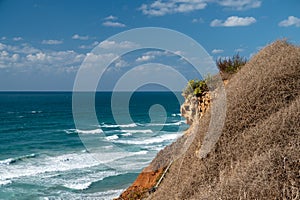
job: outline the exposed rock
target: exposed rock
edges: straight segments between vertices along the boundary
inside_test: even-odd
[[[142,171],[132,185],[128,188],[117,198],[114,200],[122,200],[141,199],[147,196],[150,191],[151,193],[151,190],[156,184],[163,172],[164,168],[161,168],[157,170],[153,170],[150,165]]]
[[[186,123],[190,125],[196,120],[202,117],[207,110],[209,109],[211,100],[211,92],[205,92],[202,96],[198,97],[194,96],[190,96],[186,98],[184,103],[182,105],[180,111],[181,111],[181,115],[186,118]]]

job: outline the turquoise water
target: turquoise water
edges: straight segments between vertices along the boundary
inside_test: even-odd
[[[163,92],[138,92],[133,94],[128,106],[119,98],[117,118],[128,122],[126,111],[128,107],[133,123],[117,123],[111,109],[111,93],[96,93],[95,106],[99,124],[90,124],[88,130],[76,129],[73,119],[72,110],[72,93],[62,92],[1,92],[0,97],[0,199],[111,199],[117,196],[135,179],[142,168],[148,165],[157,152],[180,136],[187,127],[179,113],[179,109],[183,99],[178,100],[173,93]],[[149,109],[156,104],[161,104],[166,111],[159,109],[149,113]],[[88,144],[81,142],[84,136],[96,142]],[[161,122],[161,119],[166,117],[165,121]]]

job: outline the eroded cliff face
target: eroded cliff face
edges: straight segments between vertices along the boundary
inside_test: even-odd
[[[205,92],[202,96],[198,97],[194,96],[190,96],[185,98],[185,102],[182,105],[180,110],[182,115],[186,120],[186,123],[190,125],[192,125],[192,123],[203,116],[205,112],[209,109],[211,101],[211,92]]]
[[[125,190],[120,196],[121,197],[114,199],[117,200],[142,199],[146,198],[148,196],[152,193],[154,188],[170,161],[174,160],[174,155],[180,155],[183,148],[183,144],[185,144],[185,141],[190,132],[191,126],[185,133],[185,135],[179,139],[174,143],[166,147],[164,150],[160,151],[156,157],[148,167],[144,168],[132,185]],[[190,125],[195,122],[205,114],[210,107],[211,99],[211,92],[205,92],[202,96],[198,97],[194,96],[185,97],[185,102],[181,106],[180,110],[183,117],[186,118],[186,123]],[[175,154],[171,156],[171,154]]]
[[[142,171],[132,185],[129,187],[117,198],[114,200],[125,200],[138,199],[142,199],[149,195],[150,192],[151,194],[151,190],[156,184],[163,172],[164,168],[162,168],[155,170],[150,166],[148,166]]]
[[[243,200],[250,199],[300,199],[300,181],[299,176],[300,162],[300,117],[300,48],[289,44],[283,41],[277,41],[263,49],[256,55],[238,72],[231,78],[225,88],[226,92],[226,119],[219,139],[214,148],[207,157],[200,159],[197,151],[201,149],[211,121],[213,107],[211,107],[199,121],[194,121],[190,129],[194,126],[198,127],[192,136],[192,142],[185,153],[174,162],[157,190],[149,196],[146,200],[177,199],[239,199]],[[193,119],[193,112],[189,112],[196,106],[190,106],[185,115]],[[212,97],[212,104],[216,104],[216,99]]]

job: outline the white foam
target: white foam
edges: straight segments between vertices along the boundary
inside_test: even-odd
[[[133,134],[128,132],[120,135],[124,136],[131,136]]]
[[[33,111],[29,112],[33,114],[40,113],[43,111],[38,111],[32,110]]]
[[[148,151],[144,150],[143,151],[135,152],[134,151],[133,155],[144,155],[148,153]]]
[[[146,130],[121,130],[118,132],[129,133],[153,133],[153,131],[149,129],[144,129]]]
[[[118,135],[111,135],[113,136],[108,136],[104,138],[109,141],[111,140],[115,140],[119,138]]]
[[[60,185],[69,188],[73,190],[84,190],[89,188],[93,183],[98,182],[108,177],[120,175],[121,173],[114,170],[104,171],[98,171],[99,167],[97,166],[93,168],[89,168],[81,169],[77,171],[72,170],[72,172],[71,173],[67,172],[67,177],[63,174],[60,176],[55,176],[49,177],[48,174],[43,174],[35,177],[36,182],[37,182],[43,185],[48,185],[49,187],[54,186]],[[31,178],[27,180],[32,181],[32,176]]]
[[[42,159],[36,160],[33,162],[28,162],[24,165],[22,162],[11,165],[3,165],[0,169],[0,181],[12,179],[27,176],[35,176],[41,174],[52,172],[61,172],[76,169],[81,169],[98,165],[100,164],[90,154],[86,153],[81,154],[67,154],[54,157],[46,157]]]
[[[8,165],[13,162],[14,159],[13,158],[9,158],[9,159],[2,160],[0,161],[0,165]]]
[[[135,127],[138,125],[134,123],[130,123],[132,124],[105,124],[101,125],[101,127],[106,128],[126,128]]]
[[[11,165],[1,165],[0,170],[0,182],[21,178],[28,177],[39,177],[48,176],[54,174],[60,174],[72,170],[81,170],[88,169],[92,167],[99,166],[106,163],[111,163],[118,159],[122,159],[133,156],[138,155],[143,155],[147,154],[147,151],[133,152],[112,152],[111,149],[107,149],[107,152],[101,154],[97,153],[84,153],[80,152],[79,154],[73,153],[61,155],[53,157],[46,156],[46,157],[41,156],[37,159],[32,161],[26,162],[22,162]],[[94,181],[98,180],[102,178],[116,174],[116,172],[110,172],[104,171],[102,175],[96,177]],[[93,181],[94,180],[89,178],[79,182],[81,184]],[[70,182],[72,184],[75,182]]]
[[[177,116],[181,116],[181,114],[179,113],[174,113],[170,115],[174,117]]]
[[[181,121],[170,123],[164,123],[166,124],[158,123],[151,123],[145,125],[147,126],[178,126],[184,124],[185,124],[185,120],[181,120]]]
[[[82,130],[76,129],[76,132],[80,134],[99,134],[104,132],[100,129],[88,130]]]
[[[78,190],[84,190],[89,188],[92,183],[93,182],[89,182],[85,183],[73,183],[65,184],[64,186],[71,189]]]
[[[152,145],[150,146],[146,146],[144,147],[150,150],[157,151],[163,150],[162,149],[165,147],[162,145]]]
[[[114,133],[126,133],[121,135],[128,136],[132,135],[132,133],[153,133],[153,131],[149,129],[140,130],[136,129],[127,130],[128,129],[124,130],[113,130],[105,131],[103,132],[107,134]],[[129,135],[124,135],[127,134]]]
[[[24,160],[27,159],[36,157],[36,155],[34,154],[27,154],[29,155],[25,155],[13,158],[9,158],[4,160],[0,160],[0,165],[9,165],[18,161]]]
[[[183,134],[179,133],[181,134],[167,134],[156,137],[150,138],[151,139],[137,140],[121,140],[115,141],[115,143],[130,144],[142,145],[143,144],[149,144],[160,143],[165,141],[174,140],[181,136]]]
[[[63,131],[68,134],[72,134],[72,133],[76,132],[76,129],[67,129]]]
[[[78,199],[93,200],[97,199],[98,200],[108,200],[116,198],[125,190],[123,189],[119,189],[121,190],[109,190],[104,192],[88,193],[76,193],[68,191],[61,191],[59,199]],[[57,199],[57,197],[55,196],[50,196],[46,199]]]
[[[12,183],[12,181],[10,180],[0,180],[0,186],[2,186],[7,185]]]
[[[69,134],[75,133],[84,134],[99,134],[103,133],[102,129],[96,129],[88,130],[72,129],[71,129],[62,130],[66,133]]]

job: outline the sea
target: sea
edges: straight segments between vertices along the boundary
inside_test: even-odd
[[[117,196],[134,181],[143,168],[147,166],[159,151],[180,137],[188,127],[180,113],[180,105],[183,101],[183,97],[172,92],[135,92],[131,94],[129,102],[119,97],[119,103],[112,104],[112,92],[97,92],[94,99],[95,105],[95,112],[99,123],[93,124],[87,124],[88,129],[79,129],[74,121],[72,109],[72,92],[0,92],[0,199],[7,200],[29,199],[27,200],[41,199],[45,200],[52,199],[112,199]],[[86,111],[85,116],[93,115],[92,111]],[[113,111],[113,106],[118,107],[117,111]],[[86,138],[95,142],[90,144]]]

